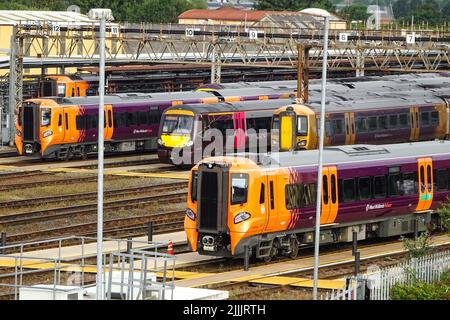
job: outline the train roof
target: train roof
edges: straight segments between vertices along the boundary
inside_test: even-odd
[[[397,144],[381,145],[351,145],[331,147],[324,148],[323,157],[323,161],[324,165],[330,165],[350,163],[359,163],[367,161],[388,161],[394,159],[427,157],[435,155],[447,155],[450,159],[450,141],[444,140],[438,141],[429,141]],[[248,154],[244,156],[256,159],[261,168],[296,167],[313,166],[317,166],[318,162],[318,150],[286,152],[263,154]]]
[[[186,110],[191,111],[195,114],[216,113],[222,112],[243,111],[249,111],[262,109],[262,110],[266,109],[273,110],[293,103],[295,99],[273,99],[269,100],[264,100],[244,101],[229,103],[204,104],[200,105],[192,104],[181,105],[169,107],[165,112],[172,110]]]

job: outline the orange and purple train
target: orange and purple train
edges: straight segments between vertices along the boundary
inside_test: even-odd
[[[185,220],[185,231],[192,250],[202,254],[229,257],[243,256],[246,246],[258,258],[268,261],[278,255],[297,256],[299,246],[313,244],[316,204],[318,150],[252,155],[243,158],[238,154],[234,157],[214,157],[203,160],[191,170]],[[438,228],[442,224],[435,211],[450,194],[450,141],[432,141],[386,145],[362,145],[329,147],[324,150],[323,187],[320,240],[321,244],[352,241],[352,234],[356,230],[358,240],[395,236]]]
[[[120,94],[105,96],[105,119],[104,126],[105,148],[106,152],[146,150],[157,150],[157,138],[162,112],[169,107],[181,104],[206,104],[226,102],[279,99],[289,97],[292,89],[285,86],[270,86],[262,85],[250,88],[244,84],[235,84],[233,89],[211,89],[186,92],[143,94]],[[98,136],[98,110],[99,96],[67,98],[60,97],[35,99],[27,100],[18,111],[16,124],[15,145],[20,155],[49,159],[53,158],[64,160],[75,158],[85,158],[89,152],[96,152]]]

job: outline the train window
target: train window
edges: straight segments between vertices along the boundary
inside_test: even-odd
[[[198,172],[196,171],[194,171],[192,175],[191,190],[191,201],[197,201],[197,197],[198,179]]]
[[[430,116],[429,112],[422,112],[421,115],[421,126],[429,126],[430,124]]]
[[[81,116],[77,115],[76,118],[76,129],[79,130],[85,130],[86,128],[86,116]]]
[[[368,123],[369,131],[376,131],[377,129],[377,117],[369,117],[368,119]]]
[[[279,130],[279,128],[280,122],[279,117],[278,115],[274,115],[273,118],[272,125],[272,129],[275,130]]]
[[[300,135],[307,135],[308,131],[308,124],[307,117],[305,116],[298,116],[297,123],[297,133]]]
[[[388,186],[389,190],[389,196],[397,196],[401,194],[401,190],[400,185],[401,181],[400,178],[400,174],[390,174],[388,183],[389,182]]]
[[[400,114],[399,117],[399,121],[400,127],[405,128],[409,126],[409,124],[408,119],[409,119],[407,114]]]
[[[231,174],[231,204],[233,205],[238,204],[242,204],[246,202],[247,202],[248,179],[248,174]]]
[[[273,181],[270,181],[269,185],[270,201],[270,206],[273,211],[274,208],[274,186]]]
[[[366,122],[366,118],[356,118],[356,131],[359,132],[367,132]]]
[[[339,119],[335,119],[337,120],[333,120],[333,128],[334,134],[343,134],[344,132],[344,125],[343,120]]]
[[[67,131],[69,128],[69,122],[68,115],[69,114],[65,113],[65,117],[66,127],[65,125]]]
[[[106,128],[107,119],[107,115],[106,111],[104,111],[104,115],[103,124],[104,124],[103,128]]]
[[[315,183],[309,184],[290,184],[285,186],[286,208],[289,209],[296,209],[314,206],[316,202],[317,187]]]
[[[126,113],[120,113],[119,116],[119,127],[127,127],[127,117]]]
[[[302,206],[303,190],[304,192],[303,184],[287,184],[285,188],[285,200],[286,208],[290,210],[290,209],[294,209],[301,208]]]
[[[61,97],[65,97],[66,95],[66,85],[64,84],[58,84],[57,87],[57,96]]]
[[[432,126],[433,125],[439,125],[439,113],[440,112],[434,111],[430,113],[430,118]]]
[[[327,136],[331,136],[334,135],[334,132],[331,120],[326,120],[325,123],[325,131]]]
[[[157,109],[150,109],[148,113],[148,123],[149,125],[154,124],[159,124],[159,123],[161,119],[161,114],[159,110]]]
[[[382,130],[388,129],[387,116],[382,116],[378,117],[378,128]]]
[[[20,107],[18,113],[18,123],[20,127],[22,124],[22,108],[24,107]]]
[[[328,189],[328,176],[324,175],[323,178],[323,202],[326,206],[328,203],[328,196],[329,198]]]
[[[425,175],[425,170],[423,165],[421,165],[420,168],[421,185],[421,193],[424,193],[426,190],[424,181]]]
[[[412,195],[417,194],[418,190],[418,186],[417,173],[404,173],[403,175],[403,179],[400,192],[405,195]]]
[[[138,121],[139,119],[138,125],[144,125],[148,124],[148,114],[145,112],[139,112],[138,115]]]
[[[355,180],[353,179],[345,179],[343,182],[343,195],[344,197],[343,202],[349,202],[354,201],[356,197],[355,190]]]
[[[62,126],[62,114],[59,114],[58,121],[58,125],[59,127]]]
[[[75,95],[75,88],[72,88],[72,97],[76,96]]]
[[[432,188],[432,170],[430,165],[427,165],[427,186],[428,192],[431,192]]]
[[[41,110],[41,126],[46,126],[50,125],[51,117],[51,109],[47,108],[45,108]]]
[[[260,199],[260,204],[264,204],[265,202],[265,184],[263,183],[261,183]]]
[[[337,199],[336,184],[336,176],[333,174],[332,173],[330,181],[331,185],[331,195],[332,203],[335,204]]]
[[[449,174],[450,173],[446,170],[444,169],[442,170],[437,170],[436,174],[437,186],[438,190],[448,190]]]
[[[397,128],[398,126],[398,116],[396,115],[390,115],[389,118],[389,127],[392,128]]]
[[[385,198],[386,196],[387,186],[386,177],[384,176],[376,176],[375,178],[374,176],[374,181],[373,185],[374,191],[374,197],[377,198]]]
[[[108,127],[112,128],[110,127],[112,127],[112,114],[111,110],[108,110]]]
[[[371,198],[371,181],[370,177],[363,177],[365,178],[360,178],[358,179],[359,199],[362,200],[366,200]]]

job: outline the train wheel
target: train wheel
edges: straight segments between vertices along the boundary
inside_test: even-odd
[[[87,153],[86,148],[82,147],[81,150],[80,154],[80,158],[83,160],[86,160],[87,158]]]
[[[271,259],[276,256],[278,252],[277,248],[275,246],[271,246],[273,247],[271,248],[269,256],[263,258],[264,262],[268,263],[273,260]]]
[[[297,257],[299,250],[299,245],[298,241],[296,237],[294,237],[290,239],[290,244],[291,250],[289,254],[289,257],[293,259]]]

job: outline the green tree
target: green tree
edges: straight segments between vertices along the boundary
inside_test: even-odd
[[[329,0],[260,0],[255,7],[256,9],[261,10],[274,10],[278,11],[287,10],[298,11],[307,8],[321,8],[330,11],[334,11],[334,7],[333,3]]]
[[[450,196],[441,208],[437,209],[437,214],[438,212],[441,222],[442,226],[446,229],[449,234],[450,234]]]
[[[358,21],[360,20],[365,21],[370,16],[367,12],[367,6],[361,5],[353,5],[346,7],[338,13],[343,18],[348,22],[354,21],[354,20]]]

